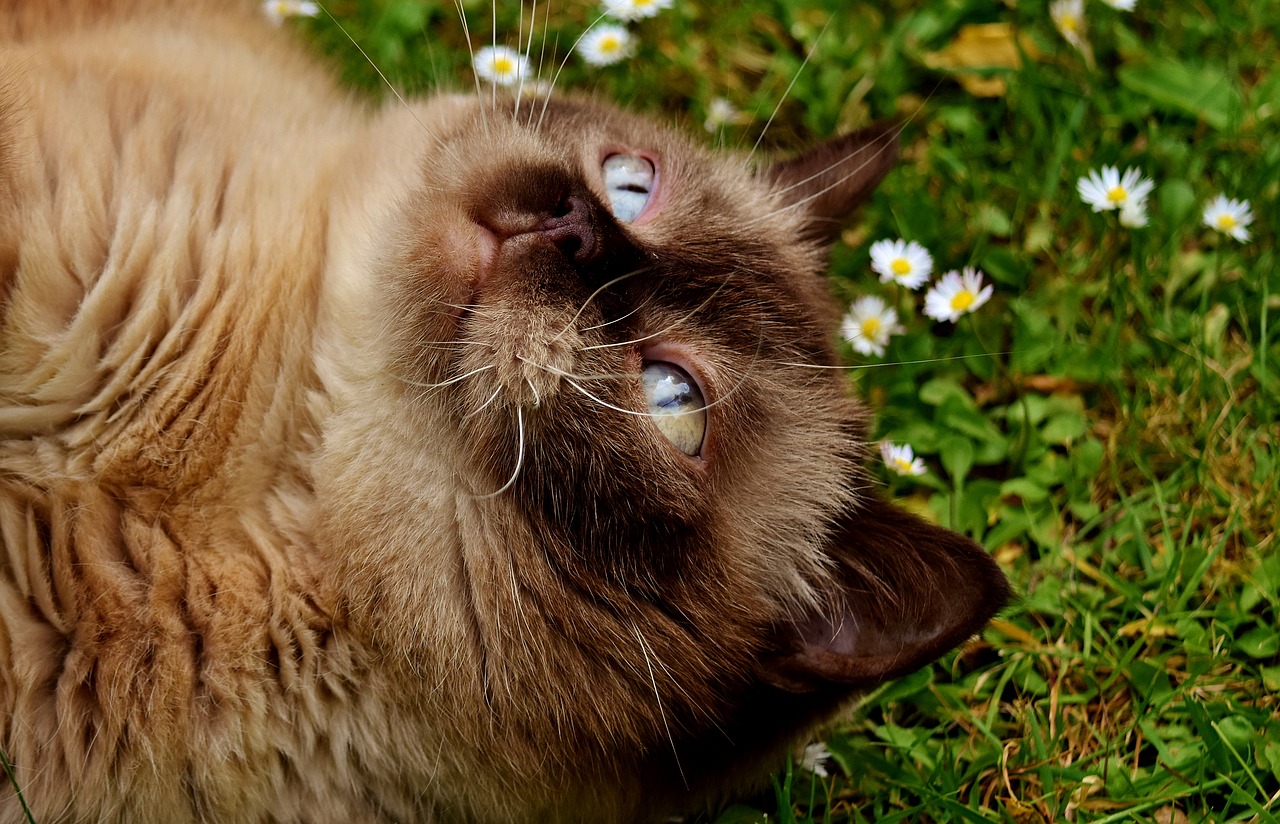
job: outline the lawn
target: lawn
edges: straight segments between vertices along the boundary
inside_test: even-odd
[[[1129,11],[1086,0],[1073,28],[1045,3],[983,0],[865,3],[744,0],[727,5],[676,0],[653,17],[626,23],[632,53],[614,65],[590,66],[573,45],[600,17],[595,4],[465,4],[466,30],[454,5],[406,0],[332,0],[330,16],[295,22],[341,61],[351,84],[385,95],[376,67],[402,92],[472,86],[470,43],[508,45],[529,53],[539,77],[677,120],[712,143],[780,151],[884,118],[903,123],[903,159],[832,253],[832,282],[846,300],[880,296],[902,325],[881,356],[849,350],[851,380],[878,412],[876,437],[911,446],[926,466],[923,476],[882,473],[895,498],[982,541],[1010,574],[1021,599],[967,649],[867,697],[828,737],[816,766],[796,763],[761,797],[722,812],[719,824],[758,822],[1266,822],[1280,820],[1280,561],[1274,550],[1280,480],[1275,449],[1280,360],[1275,309],[1280,308],[1275,227],[1280,219],[1280,2],[1139,3]],[[881,281],[872,270],[872,242],[899,238],[921,244],[933,257],[933,275],[975,266],[995,288],[990,300],[951,324],[926,317],[924,293]],[[1137,169],[1153,186],[1137,212],[1093,211],[1076,182],[1104,166]],[[1249,201],[1253,219],[1246,242],[1205,224],[1204,209],[1217,194]]]

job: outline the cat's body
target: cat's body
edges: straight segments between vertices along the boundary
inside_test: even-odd
[[[580,101],[512,105],[450,96],[373,111],[336,89],[325,71],[252,12],[215,3],[3,1],[0,8],[0,739],[38,821],[621,821],[657,818],[752,781],[852,691],[915,668],[973,632],[1005,599],[1004,580],[977,547],[876,502],[862,473],[864,416],[843,389],[834,361],[819,236],[889,168],[884,138],[851,138],[761,178],[646,121]],[[638,371],[654,361],[692,374],[706,396],[706,426],[682,452],[648,419]],[[601,163],[614,154],[657,170],[639,216],[615,222]],[[17,798],[0,793],[0,821],[21,820]]]

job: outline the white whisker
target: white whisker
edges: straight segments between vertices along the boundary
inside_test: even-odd
[[[477,99],[483,100],[480,78],[475,69],[475,53],[465,12],[461,0],[455,0],[455,6],[463,29],[464,39],[466,40],[472,68],[472,73],[475,86]],[[482,127],[486,138],[490,137],[488,125],[488,113],[484,107],[480,105]]]
[[[585,375],[568,372],[546,364],[542,364],[517,354],[519,360],[544,371],[562,377],[585,381],[596,380],[612,380],[637,378],[641,375],[637,372],[621,372],[589,374]]]
[[[580,331],[592,331],[604,328],[623,321],[641,311],[652,300],[652,296],[646,298],[643,302],[624,314],[610,320],[589,327],[585,327]]]
[[[523,465],[525,445],[522,410],[516,406],[518,448],[515,468],[509,480],[501,487],[493,492],[476,496],[482,499],[495,497],[505,492],[515,484]]]
[[[561,73],[583,38],[599,23],[605,18],[605,14],[601,12],[576,39],[557,68],[549,84],[550,90],[554,89]],[[549,93],[544,101],[535,132],[541,131],[542,124],[545,117],[551,97]]]
[[[747,159],[748,163],[756,152],[784,103],[790,94],[799,78],[807,66],[831,23],[830,15],[822,29],[807,52],[803,61],[780,98],[748,155]]]
[[[658,710],[670,744],[677,769],[683,783],[688,784],[680,763],[679,754],[663,705],[660,691],[658,687],[649,649],[637,625],[633,622],[632,627],[643,655],[648,672]]]
[[[552,343],[556,342],[571,329],[573,325],[590,304],[593,299],[607,288],[619,282],[649,270],[647,266],[640,269],[633,270],[617,277],[600,286],[587,297],[563,329],[552,339]],[[599,327],[589,327],[593,329]]]
[[[885,146],[879,148],[846,174],[839,177],[824,187],[801,198],[766,214],[760,215],[744,223],[743,228],[750,229],[779,215],[803,207],[841,185],[856,175],[873,162],[881,153],[894,144],[886,140]],[[819,172],[802,181],[798,181],[777,191],[784,193],[814,180],[863,153],[858,153],[848,155]],[[902,133],[900,128],[894,135]]]
[[[360,53],[377,74],[389,90],[409,113],[425,133],[431,136],[439,145],[444,146],[443,140],[423,123],[404,98],[389,80],[378,65],[372,60],[363,48],[329,10],[325,5],[319,5],[325,14]]]
[[[857,370],[904,365],[912,365],[962,360],[972,358],[993,357],[1017,354],[1016,350],[1007,352],[985,353],[975,353],[952,356],[904,361],[897,361],[865,364],[843,365],[832,365],[810,364],[797,362],[777,361],[778,365],[815,369],[850,370]]]
[[[690,318],[707,306],[727,285],[733,277],[732,271],[708,297],[683,316],[669,324],[664,328],[642,337],[635,339],[610,343],[595,344],[582,347],[584,351],[588,350],[628,346],[661,336]]]
[[[434,384],[415,381],[404,378],[399,379],[405,383],[412,386],[435,390],[453,384],[457,383],[482,372],[495,368],[492,364],[489,364],[462,375]]]
[[[484,402],[476,409],[462,417],[461,420],[466,420],[481,413],[486,408],[497,398],[501,391],[501,387],[499,387],[490,395],[488,399]]]

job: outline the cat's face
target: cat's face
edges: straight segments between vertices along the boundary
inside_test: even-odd
[[[849,394],[831,342],[836,314],[822,275],[826,238],[890,167],[896,152],[890,135],[847,136],[789,163],[757,171],[740,157],[716,154],[646,120],[583,101],[525,101],[519,109],[451,98],[423,111],[423,145],[357,277],[366,291],[370,377],[330,431],[327,540],[349,585],[352,621],[407,665],[407,677],[432,685],[426,701],[470,719],[454,738],[488,741],[508,782],[537,756],[552,776],[564,770],[643,791],[645,781],[674,796],[730,783],[735,770],[769,757],[850,691],[919,664],[957,641],[998,605],[960,605],[961,618],[938,619],[936,605],[912,618],[916,590],[930,598],[951,588],[915,558],[903,584],[877,571],[878,546],[843,546],[863,518],[878,518],[861,465],[866,449],[865,414]],[[903,635],[930,638],[925,647],[865,637],[861,648],[894,661],[857,669],[853,639],[868,626],[888,628],[890,612],[906,616]],[[938,536],[912,521],[931,546]]]
[[[433,408],[468,450],[458,479],[479,510],[527,523],[563,574],[589,584],[598,579],[660,599],[681,579],[737,561],[779,600],[804,600],[803,582],[817,572],[811,536],[847,500],[862,435],[860,418],[837,373],[805,367],[835,364],[829,333],[833,324],[816,244],[802,242],[805,214],[777,196],[738,158],[718,157],[647,121],[586,104],[533,102],[516,118],[479,107],[423,159],[425,184],[404,203],[399,258],[383,271],[392,371],[403,381],[407,403]],[[751,543],[750,558],[733,559],[739,542]]]

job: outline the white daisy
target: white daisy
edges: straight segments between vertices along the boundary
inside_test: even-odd
[[[1130,167],[1121,175],[1116,166],[1104,166],[1099,170],[1091,170],[1088,175],[1079,179],[1077,183],[1077,189],[1080,196],[1095,212],[1118,209],[1131,208],[1133,204],[1142,206],[1152,190],[1154,185],[1151,179],[1143,176],[1140,169]]]
[[[602,6],[605,14],[623,21],[631,21],[655,16],[659,11],[671,7],[673,0],[604,0]]]
[[[915,456],[910,445],[898,445],[885,441],[880,443],[880,450],[885,465],[892,471],[901,476],[919,476],[924,474],[928,471],[922,459]]]
[[[1055,25],[1063,36],[1070,44],[1083,51],[1087,46],[1085,39],[1085,24],[1083,0],[1054,0],[1049,7],[1049,13]]]
[[[939,321],[956,321],[963,315],[974,311],[988,301],[993,292],[993,285],[983,286],[983,273],[971,267],[965,267],[963,273],[952,271],[946,273],[926,294],[924,312],[928,316]]]
[[[262,5],[263,12],[273,24],[280,25],[285,18],[302,16],[307,17],[316,17],[320,11],[319,5],[309,0],[267,0]]]
[[[1119,223],[1128,228],[1141,228],[1148,225],[1148,215],[1145,201],[1133,201],[1121,207],[1119,214]]]
[[[602,66],[616,63],[630,56],[633,49],[632,35],[624,27],[612,24],[603,24],[594,27],[585,33],[578,42],[577,48],[584,61],[591,65]]]
[[[716,132],[722,127],[733,123],[738,116],[738,112],[731,102],[721,96],[711,99],[707,109],[707,116],[703,127],[709,132]]]
[[[902,334],[906,330],[899,324],[896,311],[888,307],[881,298],[874,296],[864,296],[853,303],[844,317],[841,326],[843,336],[859,354],[882,356],[890,337],[895,334]]]
[[[1210,228],[1228,235],[1240,242],[1248,241],[1250,237],[1247,227],[1252,223],[1253,217],[1249,200],[1228,199],[1220,193],[1205,207],[1203,215],[1204,224]]]
[[[928,251],[915,241],[893,240],[884,239],[872,244],[870,251],[872,269],[880,275],[881,282],[895,282],[913,291],[924,284],[932,271],[933,261]]]
[[[811,773],[816,776],[826,778],[829,774],[823,762],[831,757],[830,751],[822,741],[807,745],[801,757],[799,767],[802,772]]]
[[[505,46],[488,46],[476,51],[473,60],[473,67],[476,74],[483,80],[499,85],[509,86],[517,83],[528,74],[530,65],[527,57],[515,50]]]
[[[1136,0],[1104,0],[1102,1],[1113,8],[1123,11],[1133,11],[1136,5]]]

